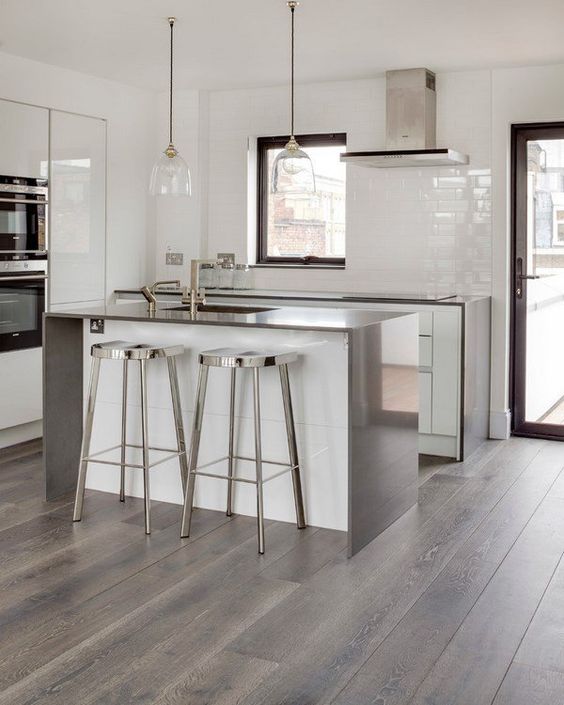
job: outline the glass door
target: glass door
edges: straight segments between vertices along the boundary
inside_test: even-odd
[[[564,439],[564,124],[513,125],[512,144],[513,178],[512,334],[512,360],[513,374],[512,405],[513,433],[522,435]]]

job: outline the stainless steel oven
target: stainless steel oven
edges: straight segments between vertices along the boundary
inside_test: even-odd
[[[47,277],[47,261],[0,261],[0,353],[20,349],[38,347],[42,346],[42,319],[45,308],[45,297]]]
[[[47,221],[48,191],[47,180],[12,176],[0,176],[0,259],[4,260],[11,259],[14,255],[21,259],[34,259],[44,257],[47,251]]]

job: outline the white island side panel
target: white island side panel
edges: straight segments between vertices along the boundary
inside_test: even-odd
[[[249,349],[295,349],[299,355],[298,361],[289,367],[307,520],[310,525],[341,530],[347,530],[348,423],[348,355],[344,334],[220,326],[153,323],[105,320],[105,334],[89,334],[89,320],[84,321],[84,397],[86,401],[90,362],[90,347],[93,343],[118,340],[166,345],[181,344],[187,350],[178,360],[179,382],[186,438],[189,446],[197,377],[198,351],[222,347]],[[210,372],[199,463],[204,463],[227,454],[230,370],[212,368]],[[91,452],[119,444],[121,424],[121,384],[122,362],[102,361]],[[287,461],[287,444],[278,370],[270,368],[261,371],[261,409],[264,459]],[[148,366],[149,439],[152,446],[175,447],[175,437],[166,364],[165,360],[150,360]],[[241,370],[238,374],[236,414],[236,453],[243,455],[254,455],[252,380],[249,371]],[[265,485],[265,517],[275,520],[295,522],[291,480],[289,473]],[[183,501],[177,460],[170,460],[151,471],[151,499],[179,504]],[[195,506],[224,511],[227,488],[226,481],[198,477],[196,484]],[[128,441],[140,444],[140,405],[138,364],[129,363]],[[118,494],[119,489],[119,468],[91,462],[86,487]],[[256,512],[255,490],[251,485],[237,483],[234,512],[254,516]],[[141,470],[131,468],[127,473],[126,494],[139,497],[143,494]],[[254,464],[240,462],[237,469],[241,476],[253,477]],[[140,463],[140,453],[130,448],[130,461]],[[226,462],[209,470],[226,473]],[[276,471],[275,466],[264,465],[265,476]],[[118,461],[119,450],[106,457]]]

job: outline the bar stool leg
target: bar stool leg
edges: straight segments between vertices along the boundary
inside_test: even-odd
[[[188,481],[185,495],[181,527],[181,538],[187,538],[190,534],[193,500],[196,476],[194,472],[197,465],[206,393],[209,367],[200,364],[195,407],[192,431],[191,444],[188,463],[189,468],[188,477]]]
[[[122,389],[122,412],[121,447],[121,463],[120,486],[120,501],[125,503],[125,474],[126,452],[126,439],[127,417],[127,404],[128,382],[128,361],[124,359],[123,364]]]
[[[73,517],[73,521],[81,521],[82,515],[86,479],[88,462],[85,458],[89,456],[94,415],[100,368],[100,358],[93,358],[92,361],[88,395],[87,410],[83,435],[80,454],[80,461],[74,509]]]
[[[140,360],[141,411],[142,431],[142,447],[143,469],[144,491],[145,532],[147,535],[151,533],[150,518],[150,482],[149,473],[148,422],[147,394],[146,375],[146,360]]]
[[[236,381],[236,368],[232,368],[231,373],[230,409],[229,426],[229,438],[228,461],[228,483],[227,506],[226,516],[232,516],[233,491],[234,455],[234,427],[235,405]]]
[[[297,527],[300,529],[306,528],[305,516],[301,483],[297,445],[289,379],[288,368],[287,364],[282,364],[279,368],[285,416],[287,434],[290,462],[293,467],[291,473],[292,477],[297,523]]]
[[[259,373],[259,368],[254,368],[253,373],[254,413],[255,439],[256,477],[257,499],[258,542],[258,550],[259,554],[264,554],[265,550],[264,529],[263,485],[262,464],[261,435],[260,398]]]
[[[174,357],[169,357],[167,360],[171,393],[177,445],[181,474],[183,494],[185,494],[188,474],[188,468],[185,437],[180,399],[176,361]]]

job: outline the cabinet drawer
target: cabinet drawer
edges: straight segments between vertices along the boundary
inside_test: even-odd
[[[433,361],[433,338],[430,336],[425,336],[419,335],[419,367],[432,367]]]
[[[419,432],[421,433],[430,434],[432,429],[432,372],[419,372]]]
[[[419,315],[419,335],[424,336],[431,336],[433,333],[433,312],[425,311],[420,311],[418,315]]]

